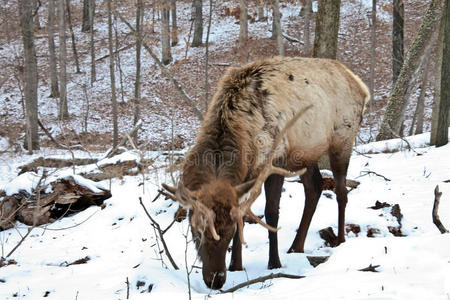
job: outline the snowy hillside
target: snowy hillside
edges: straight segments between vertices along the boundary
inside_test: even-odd
[[[143,186],[141,176],[112,180],[111,185],[112,198],[106,201],[106,208],[94,207],[46,226],[35,228],[10,258],[13,263],[0,268],[0,299],[37,299],[45,296],[50,299],[126,299],[129,292],[129,299],[188,299],[186,267],[196,266],[190,276],[193,299],[204,299],[207,294],[214,299],[417,299],[449,300],[450,295],[450,234],[440,234],[432,221],[431,215],[434,198],[434,188],[438,184],[443,194],[439,213],[444,226],[450,228],[450,184],[442,182],[450,180],[450,145],[441,148],[427,147],[393,153],[353,154],[348,177],[362,183],[349,193],[349,202],[347,208],[347,224],[359,225],[360,233],[348,233],[346,242],[336,248],[326,247],[318,231],[329,226],[337,231],[337,205],[333,191],[324,191],[318,205],[306,242],[304,254],[286,254],[299,222],[304,201],[303,188],[300,183],[286,181],[281,203],[279,241],[282,270],[267,270],[268,248],[267,231],[258,225],[245,225],[245,235],[248,243],[243,250],[244,272],[229,272],[223,291],[249,279],[276,272],[306,276],[301,279],[273,279],[244,288],[229,295],[210,290],[203,283],[199,262],[192,241],[186,246],[187,221],[175,223],[164,235],[168,248],[180,270],[174,270],[163,251],[161,242],[139,202],[141,196],[152,217],[165,229],[171,223],[178,205],[161,197],[153,203],[160,182],[169,182],[169,175],[160,170],[152,171],[145,179]],[[11,250],[27,232],[27,227],[17,222],[16,228],[0,232],[1,251],[3,256]],[[399,205],[402,214],[401,227],[402,237],[392,236],[387,226],[398,227],[399,223],[391,214],[391,207],[372,209],[376,201]],[[0,190],[12,184],[6,183],[17,166],[27,161],[26,157],[17,157],[9,170],[2,169]],[[306,259],[310,256],[331,256],[326,262],[315,268]],[[256,214],[263,214],[264,200],[262,195],[252,207]],[[378,144],[364,146],[366,152],[377,152]],[[375,272],[358,271],[376,265]],[[25,187],[29,182],[24,181],[19,184]],[[367,237],[369,230],[374,237]]]

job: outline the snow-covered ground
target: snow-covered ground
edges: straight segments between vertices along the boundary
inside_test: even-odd
[[[323,192],[310,228],[305,247],[306,254],[286,254],[299,223],[304,201],[302,184],[286,181],[281,201],[279,241],[282,270],[267,270],[268,248],[267,231],[260,226],[247,224],[245,228],[246,245],[243,250],[244,272],[229,272],[223,290],[242,282],[274,272],[279,272],[307,276],[302,279],[276,279],[252,285],[227,295],[210,290],[204,285],[200,269],[194,268],[190,277],[193,299],[205,299],[207,295],[215,299],[419,299],[450,300],[450,234],[440,234],[431,220],[435,186],[439,185],[443,194],[439,211],[441,222],[450,229],[450,183],[443,183],[450,178],[450,145],[438,148],[429,147],[392,153],[364,154],[355,153],[351,160],[348,177],[362,182],[357,188],[349,193],[346,223],[360,225],[360,234],[349,233],[345,243],[336,248],[326,247],[318,233],[320,229],[330,226],[337,232],[337,205],[334,193],[327,191]],[[150,172],[143,181],[142,176],[112,180],[111,185],[112,198],[106,201],[106,208],[92,207],[84,211],[51,224],[34,229],[10,258],[18,263],[0,267],[0,299],[39,299],[45,296],[50,299],[127,299],[127,281],[129,281],[129,299],[188,299],[186,266],[201,266],[192,243],[186,247],[187,220],[174,224],[164,236],[172,255],[180,270],[174,270],[164,253],[160,254],[163,246],[139,202],[140,196],[151,214],[164,229],[171,223],[178,204],[160,198],[152,203],[161,182],[169,182],[170,175],[160,170]],[[5,256],[27,232],[27,227],[17,222],[16,228],[0,232],[1,255]],[[0,190],[10,186],[7,182],[17,174],[17,166],[30,159],[21,156],[8,161],[4,153],[1,157]],[[391,207],[378,210],[369,209],[378,201],[399,204],[403,215],[402,230],[406,237],[393,237],[387,226],[398,226],[397,220],[390,214]],[[331,256],[328,261],[314,268],[308,262],[306,255],[321,255]],[[263,214],[265,199],[262,195],[252,207],[256,214]],[[360,152],[380,152],[380,144],[368,144]],[[357,271],[370,265],[379,265],[376,272]],[[380,230],[374,237],[367,237],[368,228]],[[418,144],[428,138],[424,135],[416,137]],[[86,264],[70,264],[87,257]],[[374,173],[384,176],[388,181]]]

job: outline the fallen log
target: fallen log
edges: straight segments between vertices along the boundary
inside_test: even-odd
[[[5,196],[0,197],[0,231],[14,227],[16,220],[30,226],[38,226],[44,224],[53,222],[60,218],[83,210],[92,205],[101,206],[106,199],[111,197],[110,191],[103,188],[94,182],[82,177],[78,175],[72,175],[61,177],[50,183],[45,185],[36,187],[30,194],[26,189],[22,189],[12,195],[8,195],[4,192],[0,194]]]
[[[38,167],[47,168],[59,168],[77,166],[92,164],[98,163],[98,159],[88,158],[63,159],[57,158],[46,158],[40,157],[25,165],[20,166],[18,175],[28,172],[32,171],[36,172]]]

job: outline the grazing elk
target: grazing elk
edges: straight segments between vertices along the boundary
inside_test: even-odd
[[[345,210],[347,199],[347,191],[345,186],[346,174],[354,140],[359,128],[365,104],[370,98],[367,88],[360,79],[339,62],[333,60],[305,58],[282,58],[278,57],[236,68],[229,68],[221,80],[207,112],[195,144],[187,154],[180,180],[177,187],[164,186],[171,194],[171,198],[190,210],[190,221],[199,256],[203,263],[202,271],[205,284],[212,289],[221,289],[226,279],[225,255],[232,237],[233,241],[230,270],[242,270],[243,219],[246,215],[269,229],[269,268],[280,268],[276,229],[278,221],[279,203],[284,177],[302,174],[305,196],[305,205],[300,225],[289,252],[303,252],[306,235],[322,189],[322,179],[317,162],[323,154],[328,154],[335,180],[338,205],[338,242],[345,242],[344,232]],[[264,182],[266,195],[265,224],[251,212],[250,207],[260,193]]]

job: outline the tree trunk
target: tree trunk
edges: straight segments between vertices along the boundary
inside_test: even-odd
[[[94,26],[95,6],[95,0],[84,0],[86,1],[90,1],[89,8],[89,19],[90,23],[89,27],[90,35],[90,43],[91,63],[91,75],[90,73],[91,86],[93,86],[93,84],[96,80],[96,76],[95,55],[94,34]]]
[[[203,26],[202,7],[202,0],[193,0],[193,7],[195,11],[194,32],[193,40],[192,43],[191,47],[199,47],[202,43]]]
[[[407,96],[409,88],[420,65],[423,60],[423,56],[427,48],[431,46],[431,42],[433,34],[436,30],[442,7],[443,0],[432,0],[420,27],[416,37],[407,54],[400,73],[395,85],[387,106],[382,125],[376,139],[381,140],[390,139],[395,137],[400,134],[402,123],[404,119],[404,113],[409,100]]]
[[[68,110],[67,97],[67,93],[66,89],[67,85],[66,60],[67,60],[66,39],[65,28],[66,30],[65,9],[65,4],[63,0],[59,0],[57,7],[58,20],[59,34],[59,68],[60,66],[59,74],[60,92],[59,115],[59,119],[62,120],[68,118],[69,115]]]
[[[432,47],[430,47],[425,55],[424,60],[424,65],[422,75],[421,84],[421,88],[412,122],[410,129],[409,135],[413,135],[413,132],[417,135],[423,133],[424,106],[426,90],[427,88],[428,81],[429,65],[430,67],[429,61]],[[413,131],[414,125],[416,125],[415,131]]]
[[[39,16],[39,9],[41,5],[40,1],[36,0],[33,0],[33,9],[34,27],[36,29],[41,29],[40,21]]]
[[[141,67],[141,58],[142,40],[141,17],[142,10],[143,4],[143,0],[137,0],[136,17],[136,34],[135,32],[136,38],[136,74],[134,92],[134,119],[133,124],[136,125],[140,117],[140,87],[141,73],[140,75]],[[135,136],[135,142],[137,137],[137,132]]]
[[[48,33],[49,55],[50,74],[51,84],[51,92],[50,97],[55,98],[59,97],[59,90],[58,85],[56,57],[54,38],[54,33],[55,11],[55,0],[49,0],[48,5],[48,20],[47,29]]]
[[[239,46],[241,49],[245,47],[247,43],[248,37],[248,7],[247,0],[241,0],[239,1],[240,9],[240,21],[239,42]]]
[[[213,4],[213,0],[209,0],[209,14],[207,31],[205,47],[205,112],[206,112],[208,108],[209,92],[209,73],[208,75],[209,67],[209,39],[211,26],[212,18]]]
[[[337,40],[339,28],[340,10],[340,0],[319,0],[318,12],[317,13],[314,46],[313,53],[313,57],[318,57],[336,59],[337,49]]]
[[[177,17],[176,8],[176,0],[171,0],[171,10],[172,22],[172,26],[171,35],[172,41],[171,45],[174,46],[176,46],[177,45],[179,41],[178,36]]]
[[[38,117],[37,94],[37,88],[38,82],[36,53],[34,43],[34,28],[32,12],[33,13],[33,0],[19,0],[19,17],[22,34],[25,60],[24,71],[24,83],[25,87],[24,91],[25,95],[26,111],[26,132],[25,147],[30,153],[34,150],[38,150],[39,146],[38,125],[37,121]]]
[[[114,17],[113,21],[114,25],[114,30],[115,50],[114,50],[116,54],[117,68],[119,72],[120,91],[121,97],[121,102],[125,104],[124,96],[125,98],[123,79],[123,72],[121,64],[120,51],[120,44],[118,34],[118,21],[116,16],[113,12],[113,17]],[[114,2],[117,8],[119,4],[117,0]]]
[[[257,21],[260,22],[264,20],[265,20],[264,9],[264,0],[256,0],[257,12]]]
[[[113,129],[113,147],[116,147],[118,144],[118,115],[117,108],[116,91],[115,80],[114,59],[113,44],[112,23],[112,19],[111,0],[107,0],[108,27],[108,35],[109,59],[110,75],[111,93],[112,107]]]
[[[437,131],[436,142],[436,148],[448,144],[448,134],[450,106],[450,20],[449,22],[450,14],[450,0],[445,0],[445,22],[444,29],[442,65],[441,74],[441,82],[440,103],[439,110]]]
[[[305,12],[304,14],[305,18],[304,25],[304,54],[308,57],[311,49],[311,34],[310,30],[311,24],[310,26],[311,18],[312,4],[312,0],[306,0]]]
[[[278,47],[279,55],[284,57],[285,53],[282,31],[281,22],[281,18],[279,0],[274,0],[274,22],[273,20],[274,25],[274,29],[276,33],[276,38]]]
[[[403,64],[404,48],[404,7],[403,0],[393,0],[393,29],[392,34],[393,56],[393,83],[395,84]]]
[[[92,4],[91,0],[83,0],[83,12],[82,23],[82,27],[81,31],[84,32],[88,32],[90,31],[92,22],[90,14],[91,7],[89,6]]]
[[[164,65],[168,65],[172,60],[170,44],[170,12],[169,1],[167,0],[163,0],[161,10],[162,8],[161,29],[162,27],[161,33],[162,55],[162,61]]]
[[[372,13],[371,18],[372,16],[371,29],[371,53],[370,70],[370,74],[369,89],[372,99],[374,98],[375,80],[375,74],[376,52],[376,26],[377,28],[376,5],[377,1],[376,0],[372,0]]]
[[[436,50],[435,62],[434,79],[434,88],[433,101],[432,116],[431,125],[430,144],[431,146],[436,145],[437,131],[439,111],[440,102],[441,82],[441,73],[443,54],[443,48],[444,30],[446,17],[446,13],[444,10],[442,17],[441,17],[439,33]]]
[[[79,63],[78,53],[77,53],[75,36],[72,25],[71,15],[70,4],[70,0],[66,0],[66,5],[68,21],[70,31],[71,35],[72,47],[74,57],[76,68],[76,72],[77,74],[81,73]]]

